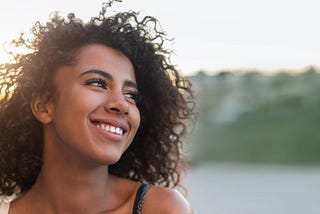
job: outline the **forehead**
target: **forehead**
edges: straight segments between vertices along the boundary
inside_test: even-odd
[[[82,71],[93,69],[98,69],[109,73],[112,75],[122,75],[126,76],[132,80],[135,80],[134,68],[129,58],[119,51],[110,47],[100,44],[90,44],[85,46],[84,46],[77,51],[75,55],[75,61],[74,65],[77,70]]]

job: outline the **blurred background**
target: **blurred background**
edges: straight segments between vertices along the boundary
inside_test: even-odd
[[[192,165],[183,183],[188,188],[188,198],[196,213],[205,214],[263,214],[268,213],[281,214],[320,213],[320,134],[318,130],[320,125],[320,51],[319,4],[317,0],[200,0],[196,1],[170,0],[155,1],[145,0],[123,0],[123,3],[115,3],[112,11],[132,10],[140,11],[142,15],[151,15],[158,18],[163,29],[173,41],[167,46],[175,51],[171,60],[194,85],[199,116],[191,134],[186,139],[185,151]],[[45,23],[52,11],[58,11],[63,15],[73,12],[85,21],[98,14],[102,0],[81,1],[71,0],[67,1],[31,0],[27,1],[11,0],[1,0],[0,15],[0,43],[6,47],[5,42],[18,37],[21,32],[27,32],[37,20]],[[0,61],[4,62],[8,59],[3,50],[0,50]]]
[[[190,190],[189,199],[194,203],[197,213],[266,213],[296,213],[320,213],[320,183],[320,134],[319,130],[320,120],[320,74],[318,69],[314,67],[308,67],[298,73],[293,74],[289,71],[278,72],[268,76],[256,70],[237,71],[222,71],[214,75],[209,75],[202,71],[188,78],[194,83],[197,95],[197,106],[199,117],[192,134],[188,137],[188,146],[186,150],[190,157],[192,165],[187,178],[186,183]]]

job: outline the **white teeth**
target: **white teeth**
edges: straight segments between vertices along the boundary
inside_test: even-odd
[[[120,135],[122,135],[123,131],[121,128],[117,127],[116,129],[116,133]]]
[[[97,127],[106,131],[120,135],[124,134],[123,133],[123,129],[119,128],[121,127],[116,127],[111,125],[105,124],[96,124],[96,128]]]
[[[111,132],[115,133],[116,131],[116,127],[112,126],[111,125],[110,132]]]

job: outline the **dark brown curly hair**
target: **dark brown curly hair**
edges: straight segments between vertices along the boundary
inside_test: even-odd
[[[111,2],[102,4],[102,9],[98,16],[85,23],[71,12],[66,19],[55,13],[45,25],[36,23],[31,30],[32,39],[26,39],[23,34],[16,40],[11,41],[14,46],[28,48],[29,54],[11,53],[14,59],[8,63],[0,65],[0,191],[0,195],[10,195],[15,192],[25,192],[34,184],[42,166],[42,152],[43,148],[42,129],[42,124],[34,118],[30,106],[32,94],[40,94],[44,97],[49,97],[53,94],[52,78],[57,68],[73,63],[76,50],[85,45],[94,43],[103,44],[123,52],[133,62],[140,98],[137,104],[141,114],[141,124],[133,142],[117,163],[109,167],[110,173],[133,180],[166,186],[175,186],[179,184],[182,162],[182,144],[181,137],[186,133],[186,120],[194,118],[193,105],[194,107],[193,95],[190,82],[181,76],[176,68],[170,61],[171,51],[165,48],[165,43],[168,39],[163,31],[159,28],[159,23],[155,18],[148,16],[139,19],[139,13],[131,11],[117,13],[107,17],[107,9],[111,6]]]

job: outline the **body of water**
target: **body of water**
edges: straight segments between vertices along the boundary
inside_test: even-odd
[[[320,214],[320,167],[296,166],[279,166],[228,164],[208,164],[194,167],[189,170],[186,178],[184,184],[188,189],[188,194],[187,198],[193,207],[196,214]]]

